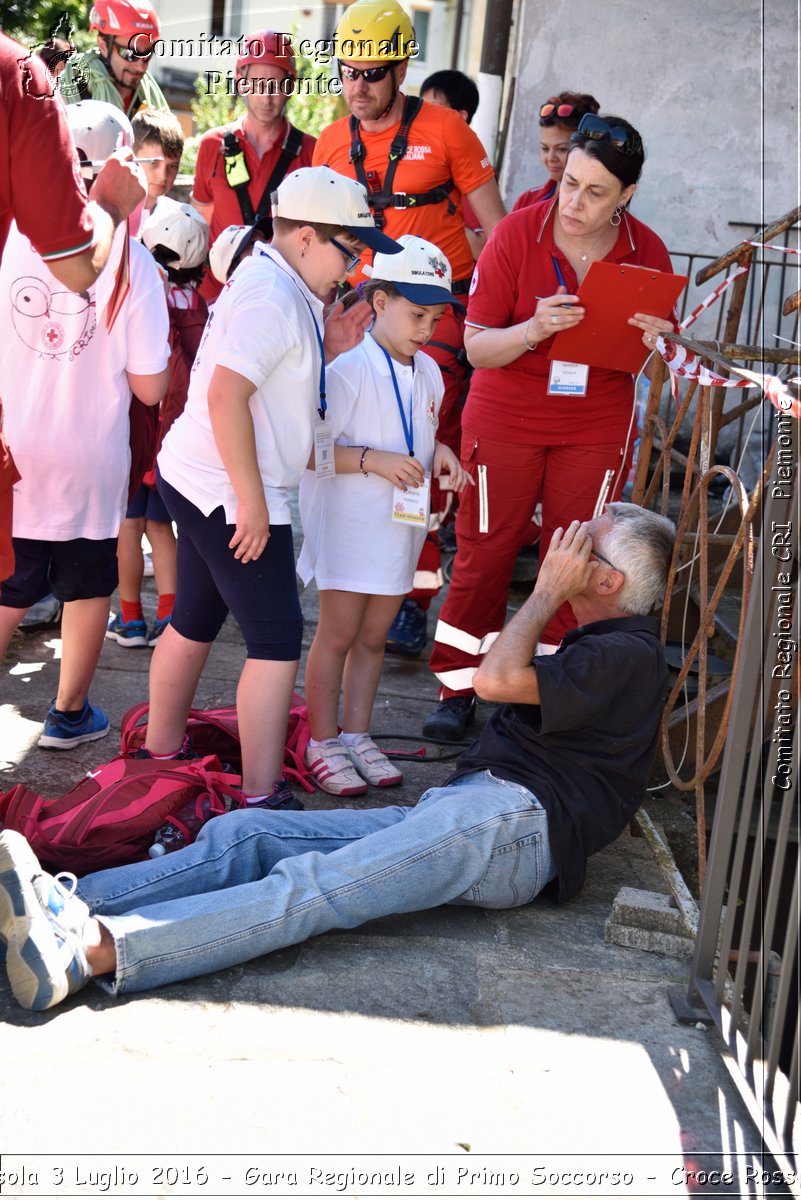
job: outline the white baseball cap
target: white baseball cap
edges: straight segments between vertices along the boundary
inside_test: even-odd
[[[92,180],[101,168],[91,166],[92,162],[106,160],[119,148],[133,146],[134,138],[131,123],[121,108],[103,101],[89,99],[66,105],[66,116],[78,153],[83,178]]]
[[[218,235],[209,252],[209,265],[212,273],[219,283],[225,284],[257,232],[258,226],[254,225],[232,225],[227,227]]]
[[[272,208],[272,217],[282,217],[292,220],[339,226],[374,251],[387,255],[399,252],[398,244],[377,229],[368,204],[366,191],[358,182],[337,173],[326,166],[300,168],[285,178],[277,190],[276,202]]]
[[[178,258],[169,262],[169,266],[176,269],[188,269],[200,266],[208,256],[209,226],[200,213],[190,205],[171,201],[165,203],[169,198],[165,197],[157,202],[151,213],[142,226],[141,237],[144,245],[151,250],[160,244],[175,253]]]
[[[449,261],[440,249],[434,244],[414,235],[401,235],[397,243],[402,252],[389,255],[379,253],[374,256],[372,267],[364,267],[364,274],[375,279],[391,282],[404,298],[415,304],[424,306],[446,303],[462,309],[462,305],[451,294],[452,275]]]

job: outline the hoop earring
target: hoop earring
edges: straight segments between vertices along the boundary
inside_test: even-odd
[[[621,218],[622,211],[622,207],[618,206],[610,219],[610,223],[613,227],[617,227],[621,224],[622,216]]]

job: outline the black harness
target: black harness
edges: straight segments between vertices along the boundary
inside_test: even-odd
[[[301,130],[288,123],[288,129],[277,161],[255,210],[248,191],[250,176],[245,164],[244,153],[233,130],[227,130],[223,136],[223,152],[227,182],[237,196],[244,225],[258,224],[267,237],[272,237],[271,195],[283,180],[291,163],[300,153],[303,137]],[[233,179],[239,180],[234,184]]]
[[[405,96],[400,127],[390,147],[387,169],[383,184],[374,170],[366,173],[364,167],[365,150],[361,140],[359,121],[351,114],[349,125],[351,135],[350,158],[358,181],[365,187],[376,226],[381,230],[385,222],[384,211],[390,207],[400,210],[447,202],[449,215],[457,211],[449,193],[455,188],[453,180],[422,193],[393,192],[393,184],[397,166],[406,153],[410,128],[423,103],[418,97]]]

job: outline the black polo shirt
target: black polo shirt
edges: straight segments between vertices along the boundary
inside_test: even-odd
[[[618,837],[643,800],[655,752],[659,723],[667,693],[667,672],[656,619],[631,617],[597,622],[567,632],[556,654],[534,658],[541,704],[537,705],[503,704],[496,709],[476,742],[459,758],[453,780],[471,771],[487,769],[532,791],[547,812],[551,848],[558,871],[558,900],[568,900],[582,888],[588,857]]]

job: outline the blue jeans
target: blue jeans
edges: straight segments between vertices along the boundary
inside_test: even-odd
[[[520,785],[496,779],[489,771],[478,771],[449,786],[428,790],[415,807],[300,812],[238,811],[209,821],[193,845],[160,859],[95,873],[81,880],[78,892],[114,937],[117,953],[117,976],[99,982],[115,993],[143,990],[236,965],[334,928],[352,928],[384,915],[417,911],[449,903],[505,908],[529,903],[556,873],[549,846],[546,814],[532,794]]]

